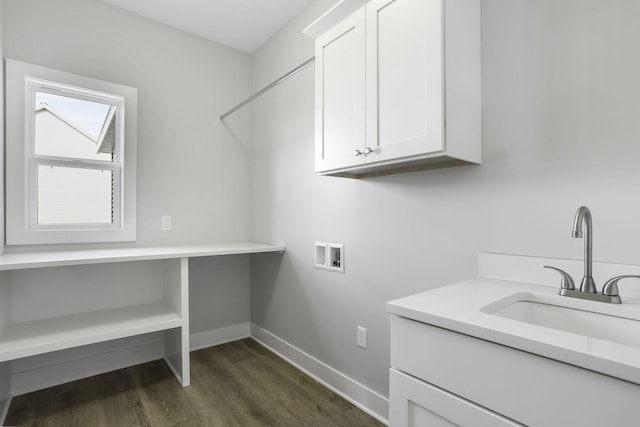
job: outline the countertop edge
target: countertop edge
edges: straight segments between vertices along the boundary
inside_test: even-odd
[[[640,358],[635,366],[597,354],[580,351],[575,348],[559,345],[557,340],[550,339],[546,340],[513,333],[506,330],[495,329],[487,326],[503,320],[493,319],[492,315],[480,312],[480,307],[457,307],[458,311],[467,310],[476,310],[467,316],[458,312],[450,315],[416,308],[416,299],[423,299],[432,296],[442,304],[435,304],[441,306],[447,303],[447,288],[454,286],[486,286],[503,288],[504,297],[511,293],[532,291],[555,294],[556,290],[535,285],[481,278],[466,281],[387,302],[386,309],[389,314],[399,316],[469,336],[558,361],[634,383],[640,384]],[[518,324],[525,330],[537,327],[508,319],[503,319],[512,328]],[[577,336],[576,334],[544,328],[548,330],[550,336]],[[611,346],[622,346],[622,344],[611,343]],[[624,346],[636,351],[633,347]]]
[[[35,268],[92,264],[137,261],[213,256],[275,252],[285,252],[285,246],[281,245],[267,244],[255,242],[232,242],[222,243],[173,246],[157,246],[124,248],[79,250],[21,253],[13,253],[0,255],[0,271]]]

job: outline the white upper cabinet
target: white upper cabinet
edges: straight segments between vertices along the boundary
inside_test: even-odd
[[[367,120],[367,143],[374,151],[370,156],[370,161],[390,160],[427,152],[435,152],[443,150],[443,100],[441,3],[437,1],[413,0],[375,0],[366,5],[366,21],[368,37],[366,47],[367,68],[365,77],[367,84],[366,100]]]
[[[316,70],[323,70],[316,73],[316,111],[323,112],[316,116],[316,157],[316,170],[334,170],[364,163],[364,155],[355,156],[356,150],[362,151],[365,143],[365,81],[363,77],[365,70],[365,14],[363,9],[350,16],[317,39],[316,46]]]
[[[480,0],[370,0],[344,0],[307,28],[304,33],[316,38],[316,172],[328,175],[351,176],[367,176],[481,162],[480,85]]]

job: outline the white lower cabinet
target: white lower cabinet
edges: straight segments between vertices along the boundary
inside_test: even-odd
[[[508,426],[520,426],[520,425],[475,404],[425,382],[391,368],[390,373],[390,395],[394,398],[390,400],[389,426],[430,427],[475,426],[479,427]]]
[[[390,427],[420,426],[517,426],[522,425],[536,427],[623,427],[640,425],[640,385],[544,357],[396,315],[391,316]]]

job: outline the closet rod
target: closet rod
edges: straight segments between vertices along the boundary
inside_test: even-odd
[[[236,106],[220,116],[220,120],[224,120],[228,116],[236,111],[265,93],[274,87],[278,85],[290,77],[306,67],[315,61],[315,56],[310,58],[292,70],[278,78],[278,79],[248,98]]]

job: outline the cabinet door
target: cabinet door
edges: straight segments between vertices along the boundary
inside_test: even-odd
[[[364,154],[357,155],[355,150],[364,151],[365,121],[365,12],[362,8],[327,32],[316,41],[316,161],[315,170],[319,172],[363,164]]]
[[[390,396],[389,423],[390,427],[450,427],[459,426],[488,427],[523,426],[441,389],[391,368],[390,373]]]
[[[367,45],[366,49],[367,95],[366,141],[368,146],[375,151],[367,156],[367,162],[383,161],[421,154],[436,153],[444,149],[444,133],[443,46],[443,0],[373,0],[366,5]]]

